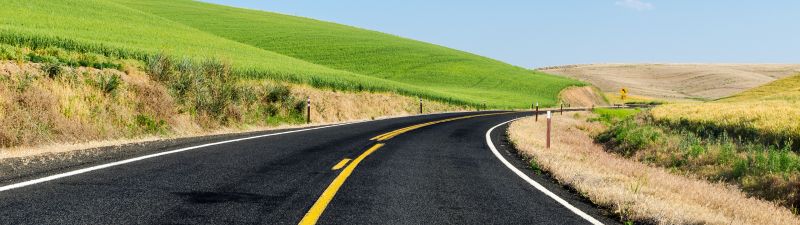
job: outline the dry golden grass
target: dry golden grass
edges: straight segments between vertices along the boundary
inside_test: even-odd
[[[563,103],[568,105],[572,107],[583,107],[600,106],[604,106],[608,105],[608,103],[600,90],[595,87],[591,86],[585,86],[583,87],[570,87],[562,90],[559,96]]]
[[[603,129],[601,124],[586,122],[586,113],[578,112],[555,117],[553,131],[552,149],[545,149],[543,139],[545,132],[545,121],[534,122],[531,117],[512,123],[509,129],[510,137],[522,154],[535,160],[541,169],[549,172],[560,182],[574,188],[598,205],[611,208],[625,219],[658,224],[800,224],[800,220],[787,209],[766,201],[750,198],[733,186],[701,180],[670,173],[664,169],[651,167],[607,152],[599,145],[595,144],[591,135],[598,133]]]
[[[800,75],[779,80],[757,88],[752,89],[732,97],[712,102],[699,104],[673,104],[661,106],[651,110],[655,119],[671,122],[686,121],[695,123],[708,124],[723,127],[751,128],[759,132],[790,137],[800,137]]]
[[[78,68],[63,67],[63,74],[51,79],[42,69],[43,64],[0,61],[0,158],[28,156],[50,152],[59,152],[150,140],[295,127],[300,125],[286,125],[280,119],[270,120],[259,113],[258,103],[250,104],[231,102],[226,113],[233,114],[233,122],[223,124],[200,113],[193,114],[176,102],[164,84],[155,81],[135,66],[128,66],[122,71],[109,69],[103,70],[82,67]],[[307,95],[312,97],[312,125],[418,114],[418,99],[393,94],[371,93],[334,92],[299,85],[290,86],[291,95],[304,99]],[[93,83],[101,76],[118,75],[123,82],[113,93],[105,93]],[[459,111],[466,109],[440,103],[425,101],[425,112]],[[163,131],[148,130],[136,120],[141,115],[145,115],[155,121],[164,121]],[[246,85],[255,89],[262,90],[273,83],[264,80]],[[277,113],[287,114],[284,110]],[[279,115],[285,118],[291,115]]]
[[[380,118],[391,116],[417,115],[419,111],[419,100],[414,98],[399,95],[390,93],[373,93],[363,92],[359,93],[349,92],[335,92],[311,88],[311,87],[303,85],[292,85],[293,94],[299,98],[305,98],[310,96],[312,101],[312,108],[311,117],[312,121],[325,123]],[[467,108],[450,105],[431,101],[423,100],[423,113],[429,113],[449,111],[460,111],[467,110]]]

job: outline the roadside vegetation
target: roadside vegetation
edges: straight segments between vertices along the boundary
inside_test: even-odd
[[[760,143],[733,137],[724,132],[718,135],[697,133],[693,128],[677,129],[668,125],[659,125],[648,112],[636,116],[616,120],[609,129],[595,137],[596,141],[605,144],[608,151],[651,165],[665,168],[675,173],[706,179],[710,181],[721,181],[736,185],[749,195],[775,202],[797,212],[800,205],[800,156],[790,148],[791,142],[780,146]]]
[[[647,112],[626,109],[620,110],[598,109],[595,114],[580,112],[554,117],[552,149],[544,149],[544,138],[530,138],[545,136],[546,129],[543,121],[536,122],[529,118],[512,123],[509,129],[509,137],[523,157],[530,159],[537,170],[548,173],[563,184],[571,187],[594,203],[611,210],[627,223],[664,224],[799,224],[800,220],[793,212],[793,202],[797,185],[793,183],[797,174],[797,156],[789,150],[754,144],[742,144],[724,137],[713,139],[702,138],[688,131],[672,130],[668,127],[653,124],[647,117]]]
[[[267,80],[251,80],[235,76],[229,63],[215,59],[199,60],[157,54],[140,61],[72,51],[54,47],[36,49],[0,44],[0,148],[21,148],[54,144],[76,143],[91,141],[125,139],[137,139],[150,136],[168,137],[205,134],[226,130],[231,132],[293,124],[305,123],[306,97],[312,97],[312,121],[319,123],[412,114],[417,112],[416,99],[390,94],[370,93],[333,92]],[[426,112],[465,109],[437,102],[425,102]],[[0,151],[0,157],[10,157],[28,153],[11,154],[7,151]]]
[[[724,133],[731,137],[751,142],[757,142],[782,148],[786,145],[796,152],[800,152],[800,75],[778,80],[760,87],[752,89],[731,97],[701,104],[671,104],[655,108],[652,112],[653,118],[660,123],[675,127],[683,127],[701,135],[718,136]]]
[[[439,46],[372,31],[310,19],[252,10],[235,8],[187,0],[173,1],[98,1],[81,0],[44,2],[38,1],[12,0],[3,3],[0,14],[7,15],[0,23],[0,43],[27,47],[35,50],[56,47],[75,52],[96,54],[108,57],[145,61],[162,52],[196,61],[212,58],[227,62],[232,76],[255,80],[266,80],[309,85],[316,88],[345,91],[388,92],[458,105],[473,106],[485,104],[493,108],[527,108],[531,102],[538,101],[545,105],[555,105],[558,93],[565,87],[586,85],[579,81],[532,71],[483,57]]]
[[[239,126],[244,124],[261,125],[282,122],[295,123],[301,121],[305,102],[292,95],[287,86],[269,83],[258,85],[242,85],[236,77],[231,76],[229,66],[222,62],[211,60],[198,62],[187,59],[176,61],[160,54],[146,62],[126,61],[93,54],[80,54],[57,48],[34,50],[0,44],[0,60],[5,60],[2,66],[7,72],[0,75],[0,99],[0,120],[3,124],[0,130],[0,147],[8,147],[62,141],[84,141],[109,138],[130,138],[146,134],[158,135],[176,132],[171,127],[180,126],[195,126],[200,130]]]

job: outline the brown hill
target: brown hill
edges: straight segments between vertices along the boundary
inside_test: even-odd
[[[574,65],[542,68],[538,70],[548,73],[576,78],[593,84],[605,92],[616,92],[623,87],[627,88],[632,95],[670,100],[693,99],[710,100],[730,96],[751,88],[756,87],[781,78],[800,73],[800,64],[591,64],[589,65]]]

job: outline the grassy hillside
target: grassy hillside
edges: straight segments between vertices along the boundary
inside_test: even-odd
[[[57,1],[33,1],[11,0],[3,3],[6,7],[0,8],[0,14],[7,15],[0,23],[0,42],[35,47],[53,45],[70,50],[86,51],[122,57],[143,59],[162,50],[171,55],[198,58],[218,58],[232,63],[237,74],[259,79],[275,79],[343,90],[388,91],[462,104],[480,104],[484,102],[496,107],[527,107],[533,100],[547,104],[554,104],[559,91],[565,87],[583,84],[573,80],[537,73],[479,56],[434,45],[380,33],[316,20],[190,1],[95,1],[79,0]]]
[[[10,1],[3,4],[9,7],[0,8],[0,15],[14,15],[6,17],[0,23],[0,42],[11,44],[33,45],[30,47],[42,47],[52,45],[70,50],[76,50],[115,55],[119,57],[144,59],[148,55],[163,51],[169,54],[199,58],[217,58],[231,62],[239,68],[252,70],[269,77],[277,79],[301,82],[311,82],[343,88],[360,83],[374,87],[388,87],[413,88],[362,75],[331,69],[212,35],[187,26],[114,3],[79,0],[66,1]]]
[[[775,81],[760,87],[752,89],[731,97],[707,103],[697,104],[674,104],[657,107],[652,111],[655,118],[666,122],[704,128],[713,131],[725,131],[750,139],[782,145],[789,143],[794,145],[795,150],[798,151],[800,136],[800,75]]]
[[[784,101],[791,104],[800,104],[800,74],[795,76],[786,78],[758,87],[746,91],[728,98],[719,100],[718,102],[728,102],[732,103],[750,101]]]

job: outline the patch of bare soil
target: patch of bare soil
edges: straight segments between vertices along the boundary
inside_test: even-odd
[[[587,86],[583,87],[572,87],[565,89],[561,92],[559,96],[563,103],[568,105],[572,107],[583,107],[600,106],[604,106],[608,105],[608,103],[601,93],[595,87],[591,86]]]
[[[640,96],[669,100],[693,99],[708,100],[718,99],[736,94],[748,89],[756,87],[778,79],[800,73],[800,64],[591,64],[589,65],[575,65],[543,68],[539,70],[547,73],[571,77],[591,83],[605,92],[618,92],[620,88],[627,88],[630,94]]]

